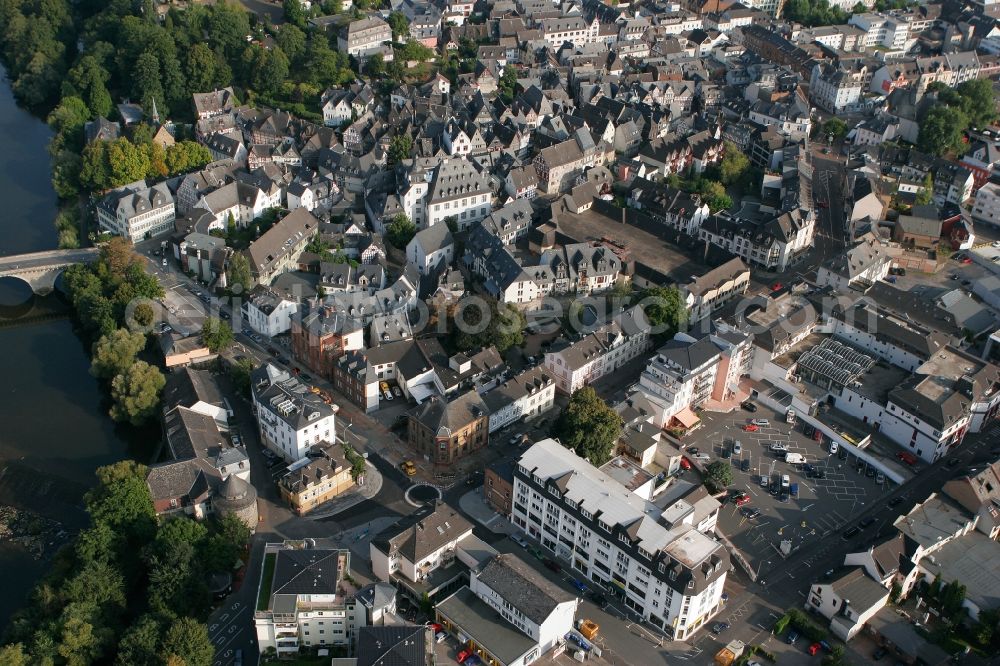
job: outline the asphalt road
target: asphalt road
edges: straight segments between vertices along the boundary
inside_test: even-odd
[[[92,261],[99,252],[99,248],[85,248],[73,250],[54,250],[10,256],[0,258],[0,273],[12,270],[45,267],[51,265],[59,265],[67,263],[82,263]]]

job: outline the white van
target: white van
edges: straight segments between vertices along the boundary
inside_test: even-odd
[[[829,452],[831,455],[837,453],[839,449],[839,446],[837,442],[831,441],[829,444]]]
[[[805,462],[805,458],[802,454],[796,453],[786,453],[785,458],[785,462],[791,464],[799,464]]]

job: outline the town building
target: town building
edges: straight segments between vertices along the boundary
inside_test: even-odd
[[[676,640],[687,640],[721,610],[723,586],[730,567],[729,555],[723,545],[685,523],[668,529],[661,521],[662,511],[552,439],[539,441],[519,458],[515,476],[512,521],[575,572],[606,590],[628,608]]]
[[[293,357],[324,378],[329,379],[333,377],[333,371],[338,359],[349,351],[364,349],[364,327],[361,320],[351,317],[331,304],[323,304],[317,301],[308,301],[302,304],[291,319],[291,344]]]
[[[250,293],[245,295],[241,309],[244,322],[254,331],[264,336],[273,337],[291,330],[291,320],[298,310],[299,305],[297,301],[288,298],[273,289],[261,285],[254,288]]]
[[[471,571],[469,584],[437,604],[436,615],[446,629],[469,637],[469,647],[488,663],[516,666],[526,665],[564,644],[566,635],[573,630],[579,599],[548,580],[514,554],[501,554],[487,561],[481,568]],[[492,619],[497,613],[503,619],[499,622]]]
[[[352,21],[344,28],[338,36],[338,46],[340,51],[356,58],[361,59],[382,51],[385,44],[392,41],[392,31],[389,25],[378,16],[371,16]]]
[[[164,182],[148,188],[143,180],[114,190],[97,203],[97,215],[100,226],[106,232],[126,238],[134,243],[169,232],[173,231],[176,212],[174,197]]]
[[[323,441],[335,442],[335,409],[321,400],[288,372],[268,362],[254,371],[251,376],[252,403],[257,419],[262,444],[290,463],[304,458],[311,447]]]
[[[517,421],[537,416],[550,410],[554,406],[555,382],[542,365],[524,371],[485,393],[482,397],[489,413],[489,432],[492,433]]]
[[[319,221],[314,215],[304,208],[298,208],[277,222],[259,238],[253,242],[245,252],[249,262],[252,275],[259,284],[269,284],[278,275],[298,268],[298,258],[318,231]]]
[[[278,487],[282,498],[296,514],[303,515],[324,503],[355,487],[351,464],[346,458],[341,445],[323,442],[308,449],[306,457],[289,465],[288,472],[278,480]]]
[[[694,278],[682,289],[688,311],[688,321],[692,323],[703,320],[735,297],[746,293],[750,280],[750,271],[741,259],[735,258],[702,275]]]
[[[544,366],[555,381],[557,390],[565,394],[571,394],[586,384],[591,383],[622,366],[647,351],[650,345],[650,327],[641,308],[636,306],[616,316],[613,320],[578,340],[561,346],[554,346],[545,355]]]
[[[413,449],[426,456],[435,464],[450,465],[466,455],[487,445],[489,434],[489,411],[479,394],[472,389],[450,400],[434,395],[410,412],[408,422],[408,443]]]
[[[312,547],[311,540],[266,544],[264,551],[265,564],[262,568],[258,594],[267,596],[259,600],[253,618],[258,648],[263,652],[273,648],[279,656],[296,655],[303,647],[307,650],[322,646],[336,646],[346,648],[354,645],[358,629],[366,624],[365,607],[354,598],[356,590],[350,581],[350,552],[346,550]]]

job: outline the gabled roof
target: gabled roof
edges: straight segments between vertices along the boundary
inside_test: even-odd
[[[384,554],[397,553],[416,564],[429,555],[441,549],[444,545],[471,533],[473,527],[471,523],[448,504],[439,501],[420,509],[414,513],[401,519],[375,536],[371,543]]]

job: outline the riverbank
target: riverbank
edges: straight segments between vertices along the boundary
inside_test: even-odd
[[[35,560],[46,559],[56,552],[61,546],[71,539],[73,535],[65,529],[60,522],[42,516],[36,513],[10,506],[0,505],[0,543],[12,543],[27,551]]]

